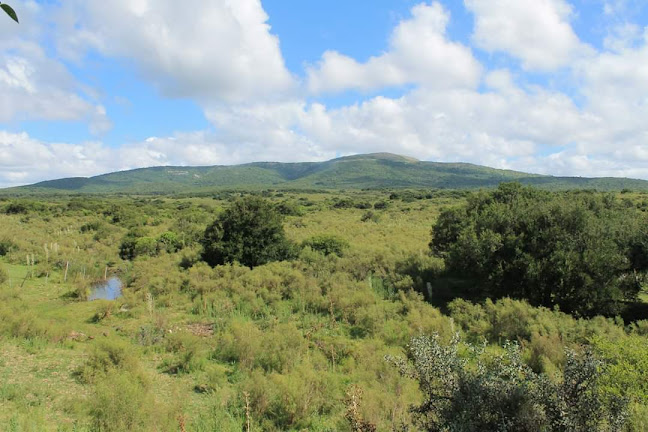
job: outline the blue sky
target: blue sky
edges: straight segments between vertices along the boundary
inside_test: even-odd
[[[65,176],[86,176],[141,166],[227,164],[264,160],[293,161],[326,159],[345,154],[388,151],[427,160],[471,162],[495,167],[558,175],[595,176],[625,176],[648,179],[648,76],[648,3],[642,0],[504,0],[424,1],[399,0],[286,2],[282,0],[187,0],[181,12],[172,0],[78,0],[52,1],[12,0],[22,24],[0,20],[0,90],[5,97],[0,106],[0,188]]]

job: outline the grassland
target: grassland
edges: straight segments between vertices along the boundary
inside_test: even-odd
[[[458,331],[466,342],[488,342],[488,353],[497,354],[504,340],[515,340],[521,345],[525,361],[536,370],[553,376],[564,367],[564,348],[592,347],[613,366],[602,373],[606,392],[623,394],[631,400],[631,419],[627,430],[647,430],[648,398],[648,322],[625,323],[615,317],[582,319],[508,299],[478,305],[459,299],[448,305],[444,286],[433,279],[444,269],[442,260],[429,256],[430,229],[442,208],[461,204],[466,197],[454,192],[426,194],[360,191],[305,193],[266,190],[262,195],[291,209],[284,224],[288,237],[297,243],[322,234],[337,236],[350,244],[341,257],[305,249],[291,262],[274,263],[250,269],[235,264],[212,268],[199,261],[199,239],[206,226],[229,204],[229,196],[181,198],[155,197],[63,197],[37,201],[17,199],[0,201],[0,242],[8,246],[0,264],[8,276],[0,286],[0,429],[11,431],[87,431],[94,430],[222,431],[259,430],[351,431],[346,415],[352,388],[363,390],[359,408],[362,417],[382,431],[412,426],[408,407],[421,401],[416,382],[400,375],[395,367],[384,360],[385,355],[403,356],[411,336],[437,333],[447,342]],[[122,260],[118,251],[123,238],[134,229],[153,239],[172,231],[183,241],[181,250]],[[126,284],[123,297],[115,301],[84,301],[89,287],[107,273],[119,276]],[[640,192],[618,195],[639,208],[648,197]],[[432,299],[428,298],[427,282],[434,282]]]

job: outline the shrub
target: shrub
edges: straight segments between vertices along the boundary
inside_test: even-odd
[[[142,382],[146,381],[140,366],[136,355],[131,345],[118,339],[109,339],[99,340],[90,351],[87,361],[80,371],[80,375],[85,382],[94,382],[101,378],[106,376],[110,371],[117,370],[125,371],[138,377]]]
[[[16,214],[24,214],[28,213],[28,207],[26,204],[18,202],[14,202],[9,204],[5,207],[5,213],[9,215]]]
[[[282,224],[283,218],[270,202],[258,197],[248,196],[237,200],[207,228],[202,239],[203,251],[203,259],[212,266],[235,262],[251,267],[257,266],[273,261],[279,261],[291,258],[296,254],[294,245],[287,240]]]
[[[15,249],[17,249],[17,247],[14,242],[9,239],[4,239],[0,240],[0,256],[4,256],[8,254],[10,252]]]
[[[158,248],[158,243],[155,238],[147,237],[141,237],[136,240],[134,248],[134,252],[135,256],[157,256],[159,251]]]
[[[344,250],[349,247],[349,243],[345,240],[333,235],[324,234],[312,237],[302,242],[302,247],[309,247],[313,250],[321,253],[326,256],[333,254],[340,257],[343,256]]]
[[[158,236],[157,242],[159,243],[160,249],[164,250],[169,253],[173,253],[179,251],[182,247],[182,243],[175,232],[168,231]]]
[[[0,268],[0,285],[4,284],[8,279],[9,277],[7,272],[1,265]]]
[[[527,299],[533,304],[551,307],[558,305],[564,310],[578,314],[617,313],[622,301],[635,299],[648,267],[648,233],[640,227],[648,221],[634,209],[627,209],[609,195],[593,194],[558,194],[523,187],[518,184],[502,184],[497,190],[472,196],[465,206],[448,210],[442,213],[433,229],[432,251],[445,259],[449,273],[471,282],[476,297],[499,297],[508,296]]]
[[[111,370],[103,377],[97,381],[90,401],[90,412],[94,430],[104,432],[159,430],[166,416],[156,413],[155,401],[152,393],[148,386],[130,373],[117,370]]]
[[[416,379],[424,396],[423,404],[412,408],[415,419],[422,430],[483,431],[536,431],[541,430],[564,431],[621,431],[626,418],[626,404],[622,399],[603,395],[599,385],[601,363],[590,352],[579,356],[569,351],[565,353],[567,358],[563,379],[557,382],[552,380],[545,374],[537,374],[522,362],[520,350],[517,344],[507,343],[503,354],[489,360],[482,350],[468,345],[468,359],[461,357],[459,341],[455,338],[450,345],[444,346],[440,344],[438,336],[428,337],[423,336],[412,339],[409,349],[409,361],[388,357],[399,369],[403,375]]]
[[[366,212],[361,216],[361,221],[363,222],[367,222],[369,221],[377,223],[380,219],[379,215],[370,210]]]
[[[290,201],[284,201],[275,205],[275,209],[281,214],[287,216],[302,216],[304,213],[300,205]]]

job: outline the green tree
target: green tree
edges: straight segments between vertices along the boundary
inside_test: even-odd
[[[478,193],[469,198],[466,205],[443,212],[433,228],[431,246],[433,253],[445,259],[448,272],[454,276],[470,281],[475,297],[511,297],[528,299],[532,304],[550,307],[558,305],[564,310],[581,314],[616,313],[624,300],[634,300],[640,290],[648,265],[648,233],[645,229],[648,217],[635,209],[625,207],[610,195],[587,193],[551,193],[514,184],[502,184],[496,191]]]
[[[0,8],[5,11],[6,14],[10,17],[17,23],[19,23],[19,21],[16,13],[12,7],[5,3],[0,3]]]
[[[282,223],[284,218],[271,203],[259,197],[249,196],[237,200],[206,229],[202,240],[203,250],[203,259],[212,266],[235,262],[251,267],[262,265],[269,262],[288,259],[294,256],[295,248],[286,238]]]

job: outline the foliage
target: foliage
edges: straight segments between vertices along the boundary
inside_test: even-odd
[[[294,202],[288,201],[284,201],[279,203],[275,205],[276,210],[281,214],[287,216],[300,216],[304,214],[304,212],[300,205]]]
[[[4,256],[6,255],[13,250],[17,248],[14,242],[7,238],[3,238],[5,239],[0,239],[0,256]]]
[[[12,7],[5,3],[0,3],[0,8],[12,19],[17,23],[19,22],[18,18],[16,13]]]
[[[434,227],[431,248],[434,253],[445,258],[449,273],[472,281],[474,295],[495,297],[508,296],[527,299],[533,304],[551,307],[558,304],[565,311],[586,314],[618,312],[622,300],[635,300],[648,266],[648,233],[644,227],[648,220],[635,210],[626,208],[609,195],[579,194],[556,194],[523,187],[518,184],[503,184],[497,190],[473,195],[466,205],[443,211]]]
[[[123,259],[132,260],[139,256],[145,256],[152,257],[156,256],[162,251],[169,253],[174,253],[182,249],[183,245],[177,234],[171,231],[164,232],[156,238],[143,235],[144,231],[136,228],[129,231],[124,237],[120,245],[120,257]]]
[[[202,240],[203,250],[203,259],[212,266],[235,262],[251,267],[257,266],[273,261],[278,261],[288,259],[294,256],[294,247],[286,238],[282,224],[283,218],[268,201],[258,197],[249,196],[236,201],[207,228]]]
[[[4,284],[9,278],[8,274],[5,269],[1,266],[0,267],[0,285]]]
[[[349,243],[345,240],[339,237],[332,235],[323,234],[306,239],[302,243],[302,247],[309,247],[313,250],[321,253],[327,256],[333,254],[342,257],[345,249],[349,248]]]
[[[380,218],[378,214],[377,214],[372,211],[366,211],[361,217],[361,221],[364,222],[370,221],[378,223]]]
[[[412,408],[417,424],[425,431],[473,431],[478,430],[501,431],[619,431],[626,419],[624,400],[616,398],[606,399],[599,389],[599,378],[602,364],[589,353],[578,356],[569,350],[563,378],[557,382],[542,374],[537,374],[523,363],[519,346],[513,343],[506,343],[504,353],[489,359],[482,349],[470,345],[465,348],[467,358],[460,354],[461,345],[456,337],[447,347],[441,344],[437,335],[430,337],[423,336],[412,339],[408,351],[409,361],[399,358],[388,357],[404,375],[417,380],[424,395],[423,403]]]
[[[518,343],[521,362],[539,376],[545,374],[560,385],[570,349],[581,353],[586,345],[606,363],[596,379],[605,406],[617,397],[630,400],[629,419],[624,430],[646,430],[648,413],[646,398],[648,321],[627,322],[605,317],[579,318],[556,310],[509,298],[473,303],[465,299],[443,302],[444,294],[454,294],[443,258],[428,254],[429,229],[443,208],[462,206],[467,198],[466,192],[431,189],[328,192],[324,191],[258,190],[217,192],[212,189],[199,196],[60,196],[35,200],[15,199],[0,201],[1,212],[10,202],[23,203],[28,213],[1,216],[0,239],[10,239],[14,246],[0,261],[13,282],[0,288],[0,430],[89,430],[241,431],[249,420],[251,431],[348,431],[358,429],[385,431],[422,430],[407,407],[422,405],[425,393],[383,357],[403,357],[412,338],[439,333],[439,343],[446,346],[457,331],[471,344],[483,344],[474,357],[465,344],[459,344],[458,354],[475,373],[479,358],[486,368],[493,368],[507,339]],[[300,217],[287,216],[284,236],[299,245],[312,238],[331,236],[349,243],[341,257],[303,247],[294,259],[249,267],[234,263],[212,267],[200,259],[199,241],[208,225],[243,195],[263,196],[273,207],[281,202],[298,203],[304,210]],[[87,302],[72,293],[85,292],[105,275],[119,277],[124,283],[121,300]],[[360,203],[384,202],[394,195],[376,223],[361,223],[362,209],[332,209],[338,196]],[[146,239],[153,254],[120,260],[120,245],[127,238]],[[622,195],[636,205],[648,196],[636,191]],[[173,237],[184,249],[173,252]],[[625,209],[640,208],[620,202]],[[636,316],[647,316],[640,307]]]
[[[555,177],[543,176],[460,163],[441,163],[412,160],[398,155],[380,154],[369,154],[314,163],[258,163],[230,166],[184,167],[157,167],[117,172],[89,178],[69,178],[43,182],[30,186],[21,187],[14,190],[46,194],[54,194],[62,192],[107,194],[114,193],[153,194],[204,193],[214,197],[214,189],[239,191],[244,190],[267,188],[297,189],[303,192],[310,190],[361,189],[393,188],[464,189],[493,188],[503,181],[516,181],[546,189],[577,189],[618,190],[627,188],[637,191],[648,191],[648,182],[642,180],[601,178]],[[369,201],[359,200],[344,205],[366,208],[370,205]],[[406,201],[415,199],[413,194],[407,193]],[[461,191],[455,191],[456,195],[461,195]]]

